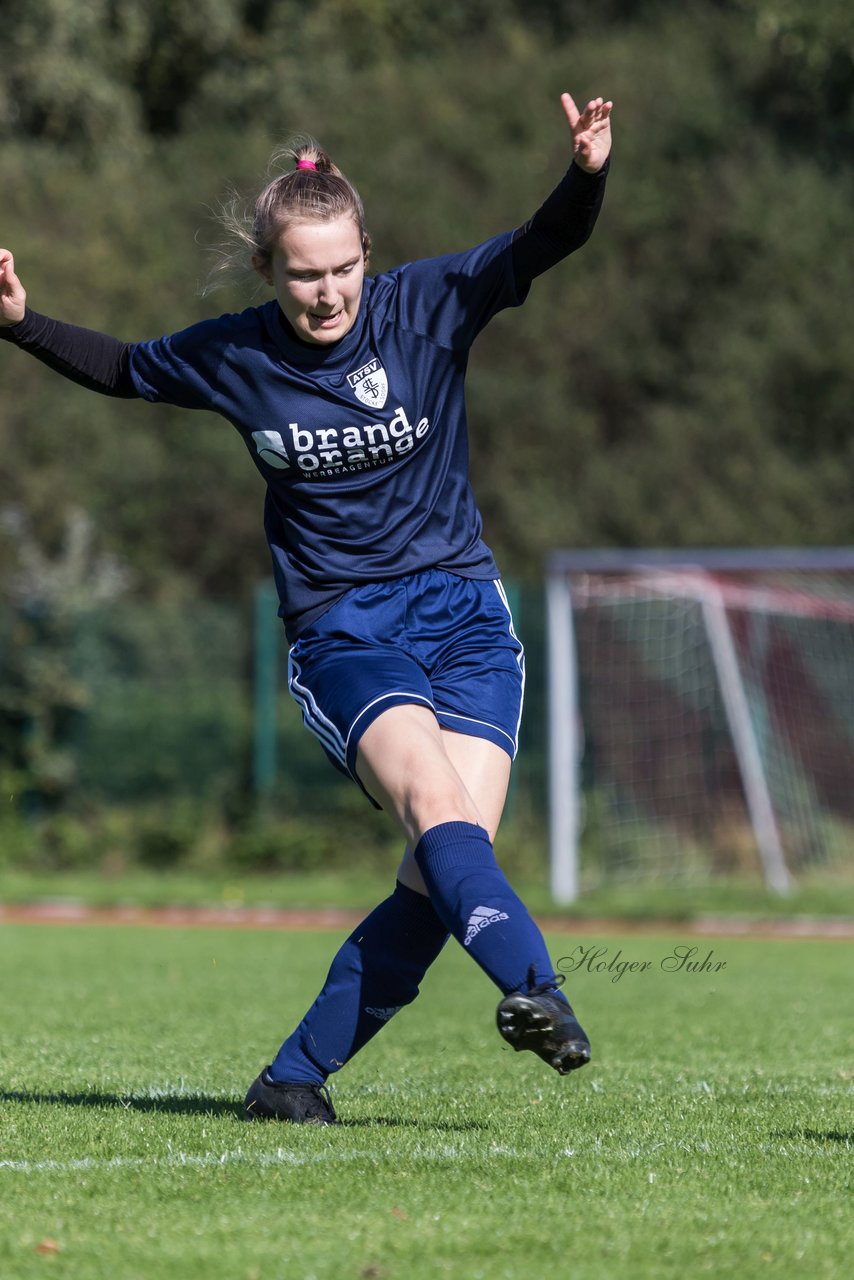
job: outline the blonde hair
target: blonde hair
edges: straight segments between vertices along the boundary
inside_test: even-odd
[[[267,181],[254,196],[247,197],[235,192],[214,212],[215,220],[227,231],[228,243],[212,249],[217,258],[202,291],[204,295],[246,273],[253,257],[269,262],[279,237],[293,223],[309,220],[331,221],[341,217],[352,217],[358,229],[367,266],[371,243],[365,224],[364,208],[357,190],[314,139],[306,137],[293,140],[272,154],[267,169]]]

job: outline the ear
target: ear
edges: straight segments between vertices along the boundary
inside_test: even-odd
[[[253,254],[251,260],[252,267],[268,285],[273,285],[273,280],[269,255],[264,254]]]

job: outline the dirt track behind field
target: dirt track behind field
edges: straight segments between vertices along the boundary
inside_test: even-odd
[[[46,902],[29,904],[0,904],[0,923],[72,925],[142,926],[164,928],[227,928],[276,931],[329,930],[342,931],[355,927],[364,916],[364,911],[313,909],[187,907],[92,907],[72,902]],[[715,937],[754,937],[835,940],[854,940],[854,917],[798,917],[771,919],[707,916],[688,921],[573,918],[569,916],[556,917],[537,914],[537,922],[544,932],[584,935],[626,934],[641,935],[684,935]]]

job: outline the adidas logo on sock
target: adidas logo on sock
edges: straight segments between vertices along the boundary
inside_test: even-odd
[[[401,1006],[384,1008],[380,1007],[366,1007],[364,1009],[365,1013],[378,1019],[384,1022],[388,1021],[400,1010]]]
[[[510,918],[506,913],[494,908],[479,906],[473,911],[469,918],[467,930],[463,943],[464,947],[469,947],[474,938],[484,929],[495,922],[506,921]]]

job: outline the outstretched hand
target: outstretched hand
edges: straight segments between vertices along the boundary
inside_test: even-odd
[[[567,91],[561,95],[561,102],[572,133],[574,160],[586,172],[595,173],[603,166],[611,150],[610,116],[613,104],[600,98],[592,99],[580,113],[573,99]]]
[[[14,270],[14,260],[11,251],[0,248],[0,325],[12,325],[21,321],[24,317],[26,305],[26,293]]]

